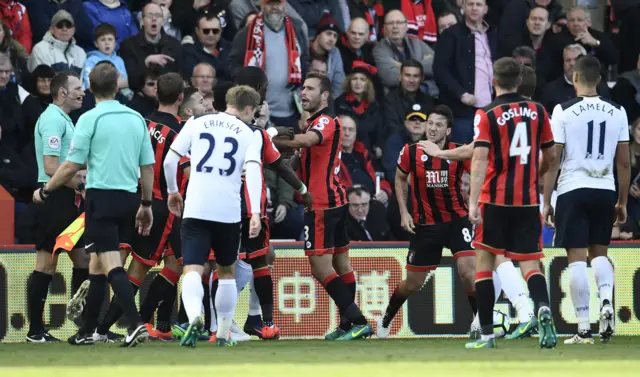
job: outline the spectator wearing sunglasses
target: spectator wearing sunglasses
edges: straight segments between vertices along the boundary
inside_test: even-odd
[[[225,63],[230,49],[230,43],[222,38],[222,29],[220,20],[216,15],[209,13],[206,14],[202,13],[199,17],[195,30],[194,44],[187,44],[183,45],[184,53],[183,76],[190,77],[196,65],[200,63],[207,63],[215,69],[217,79],[223,81],[228,81],[230,80]]]
[[[52,18],[49,31],[45,33],[43,40],[36,44],[32,50],[32,54],[28,62],[28,67],[31,72],[38,66],[43,64],[52,67],[56,72],[69,71],[79,74],[81,73],[86,57],[85,51],[77,45],[74,36],[76,30],[74,20],[70,13],[64,10],[60,10]]]
[[[144,117],[156,110],[158,105],[157,100],[157,80],[160,75],[156,70],[150,69],[145,72],[144,81],[144,85],[135,94],[129,103],[128,106],[139,113]]]

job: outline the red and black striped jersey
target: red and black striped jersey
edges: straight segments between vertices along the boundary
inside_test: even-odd
[[[464,161],[447,160],[430,157],[415,144],[405,144],[398,158],[398,169],[411,176],[410,189],[413,208],[413,220],[415,224],[430,225],[445,223],[468,215],[468,209],[461,192],[462,178],[463,173],[470,171],[470,160]],[[452,149],[458,146],[453,143],[445,143],[445,149]]]
[[[281,157],[280,153],[273,143],[267,132],[263,129],[252,126],[255,132],[260,132],[263,140],[261,155],[263,169],[265,164],[269,165],[274,163]],[[241,210],[242,219],[243,218],[251,216],[252,211],[248,190],[244,181],[242,185]],[[266,217],[267,201],[267,197],[266,184],[264,180],[264,174],[262,177],[262,190],[260,202],[260,217]]]
[[[308,119],[305,132],[314,132],[320,137],[320,143],[310,147],[301,149],[299,175],[313,197],[312,210],[320,210],[342,206],[347,203],[346,190],[339,178],[341,153],[343,135],[342,126],[338,120],[323,114],[324,108]]]
[[[177,132],[181,127],[179,118],[175,117],[174,115],[158,111],[156,111],[145,118],[148,128],[155,157],[154,170],[153,197],[158,200],[167,200],[168,195],[163,163],[172,143],[177,134]],[[182,169],[178,169],[178,182],[183,182],[183,174]]]
[[[480,202],[506,206],[539,206],[539,156],[542,149],[552,147],[554,142],[548,114],[542,105],[513,93],[500,96],[486,108],[477,110],[474,121],[475,148],[482,147],[489,148],[488,163],[486,174],[479,199]]]

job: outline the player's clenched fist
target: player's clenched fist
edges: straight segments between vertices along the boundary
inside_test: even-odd
[[[259,214],[258,214],[253,213],[251,219],[250,218],[249,237],[252,238],[256,238],[259,234],[261,230],[261,223]]]
[[[472,224],[477,225],[478,225],[482,223],[482,218],[480,210],[478,206],[476,205],[471,205],[470,203],[469,208],[469,219]]]

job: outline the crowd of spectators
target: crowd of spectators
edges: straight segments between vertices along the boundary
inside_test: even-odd
[[[599,94],[625,106],[631,125],[633,171],[628,223],[615,231],[618,239],[640,238],[640,121],[640,59],[640,0],[611,0],[606,31],[593,29],[590,10],[578,7],[564,9],[556,0],[126,0],[0,0],[0,184],[16,199],[18,241],[30,242],[20,231],[28,228],[30,194],[36,186],[36,166],[33,143],[36,120],[52,101],[49,86],[55,72],[74,71],[83,82],[82,107],[69,115],[73,121],[96,104],[88,85],[88,75],[98,62],[109,59],[120,72],[118,100],[145,116],[157,109],[156,79],[167,71],[180,73],[188,85],[199,90],[208,109],[224,109],[224,95],[243,66],[257,66],[267,73],[266,104],[272,125],[290,127],[298,132],[310,115],[302,111],[299,90],[307,72],[323,71],[332,82],[332,102],[326,111],[340,118],[344,128],[340,177],[349,187],[350,214],[349,231],[351,239],[365,241],[407,240],[400,226],[393,184],[398,154],[404,144],[425,138],[427,118],[434,105],[445,104],[454,111],[451,141],[462,144],[472,141],[474,111],[490,103],[495,95],[492,85],[492,63],[502,56],[512,56],[536,71],[537,85],[533,99],[542,103],[551,114],[554,106],[576,96],[570,78],[577,57],[588,54],[598,57],[603,67]],[[294,191],[273,171],[265,171],[274,238],[299,239],[301,234],[302,211]]]

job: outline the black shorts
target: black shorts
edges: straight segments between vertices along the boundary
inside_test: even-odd
[[[315,210],[304,213],[304,248],[306,256],[320,256],[326,254],[345,252],[349,250],[349,239],[346,229],[346,221],[348,214],[348,205],[332,208],[322,210]]]
[[[240,246],[241,227],[241,223],[223,223],[192,218],[187,218],[182,220],[181,228],[183,261],[183,266],[194,265],[204,265],[209,259],[210,249],[214,250],[216,262],[222,266],[230,266],[237,260]]]
[[[130,246],[134,258],[144,264],[152,267],[157,265],[164,256],[170,255],[174,255],[180,263],[182,255],[180,232],[180,219],[170,213],[168,206],[166,201],[154,199],[152,203],[153,219],[153,223],[149,236],[143,236],[135,232]]]
[[[407,258],[406,269],[412,271],[425,271],[434,270],[441,262],[443,247],[450,249],[455,259],[465,256],[474,256],[475,252],[472,247],[471,243],[473,236],[473,228],[467,217],[452,220],[447,223],[431,225],[416,225],[415,230],[415,235],[411,236]]]
[[[73,189],[65,187],[60,188],[51,192],[49,197],[41,204],[34,204],[36,221],[35,227],[36,231],[35,238],[35,248],[40,251],[53,252],[57,237],[83,212],[82,205],[76,207],[76,195]],[[77,247],[82,247],[85,242],[81,239],[76,243]]]
[[[266,217],[261,218],[261,229],[259,235],[255,238],[249,238],[250,218],[245,218],[242,222],[241,247],[240,250],[239,259],[244,260],[250,260],[267,254],[269,250],[270,230],[267,216]]]
[[[94,252],[98,253],[120,250],[120,244],[131,244],[133,237],[136,232],[135,225],[135,219],[141,198],[139,194],[121,190],[88,189],[86,193],[86,212],[85,231],[84,235],[87,252]]]
[[[609,245],[615,216],[615,207],[617,196],[616,191],[599,189],[581,188],[558,195],[555,212],[555,229],[554,246],[564,248],[586,248],[590,245]]]
[[[512,259],[521,261],[526,260],[535,260],[543,258],[541,226],[542,222],[539,206],[502,206],[486,203],[478,203],[482,216],[482,223],[476,226],[473,246],[477,249],[486,250],[492,253],[505,256]]]

